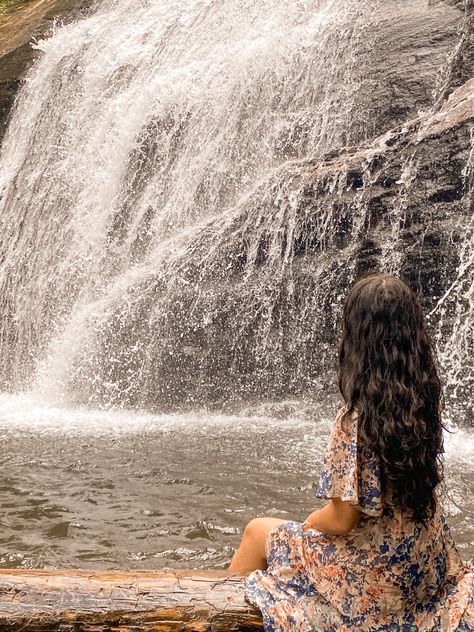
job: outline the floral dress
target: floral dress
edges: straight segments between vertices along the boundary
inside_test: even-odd
[[[347,431],[342,426],[343,409],[338,415],[329,440],[317,496],[328,499],[337,497],[357,507],[361,513],[357,526],[346,536],[329,535],[312,528],[306,523],[286,522],[273,529],[267,539],[268,570],[252,572],[247,579],[246,598],[262,610],[265,632],[372,632],[376,631],[399,632],[474,632],[474,568],[463,562],[456,549],[447,524],[439,508],[426,526],[414,522],[402,511],[382,497],[379,464],[371,450],[357,445],[358,422],[353,418]]]

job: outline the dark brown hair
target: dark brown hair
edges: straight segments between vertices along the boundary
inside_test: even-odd
[[[392,275],[377,273],[357,281],[348,294],[344,305],[342,338],[339,350],[339,388],[347,406],[347,416],[355,411],[358,415],[360,444],[371,448],[380,459],[383,494],[390,492],[396,505],[410,512],[416,521],[425,522],[432,514],[436,505],[434,491],[442,477],[443,426],[441,419],[443,401],[441,384],[438,374],[433,346],[427,331],[421,307],[416,296],[404,282]]]

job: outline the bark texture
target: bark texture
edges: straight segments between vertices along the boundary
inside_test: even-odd
[[[107,572],[94,572],[75,570],[0,570],[0,631],[19,632],[165,632],[249,632],[263,629],[260,612],[244,601],[244,578],[223,571]]]

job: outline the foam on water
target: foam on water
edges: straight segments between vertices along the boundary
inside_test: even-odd
[[[327,436],[332,423],[326,407],[319,412],[316,406],[309,419],[307,412],[309,406],[304,406],[300,403],[301,415],[291,410],[295,403],[291,402],[287,404],[280,402],[273,407],[274,411],[284,411],[277,417],[271,415],[272,406],[258,407],[255,411],[243,410],[241,414],[227,415],[206,411],[185,413],[151,414],[134,410],[96,410],[79,406],[72,408],[48,405],[34,394],[16,395],[0,394],[0,428],[10,432],[21,431],[46,433],[85,434],[118,434],[185,430],[190,433],[194,429],[200,433],[206,430],[226,429],[230,434],[244,432],[248,434],[266,432],[270,429],[275,432],[292,429],[295,433],[294,442],[304,453],[321,452],[321,445],[312,445],[312,436]],[[445,455],[448,460],[471,460],[474,449],[474,434],[469,430],[450,424],[449,431],[445,433]]]
[[[170,431],[184,429],[190,431],[194,428],[201,432],[207,428],[230,428],[237,432],[248,432],[266,430],[270,426],[276,429],[294,428],[296,432],[301,432],[311,424],[316,424],[302,418],[277,418],[261,415],[253,415],[246,412],[242,415],[227,415],[206,411],[185,413],[151,414],[134,410],[100,410],[78,406],[73,408],[49,405],[32,394],[22,394],[18,395],[0,394],[0,428],[12,432],[21,431],[51,433],[90,434],[115,434],[157,431]],[[319,424],[322,428],[329,423],[326,418]]]

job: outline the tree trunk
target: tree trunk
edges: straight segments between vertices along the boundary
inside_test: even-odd
[[[0,631],[17,632],[158,632],[172,631],[181,632],[249,632],[263,629],[260,612],[244,601],[244,578],[221,571],[165,571],[95,572],[82,570],[0,570]]]

